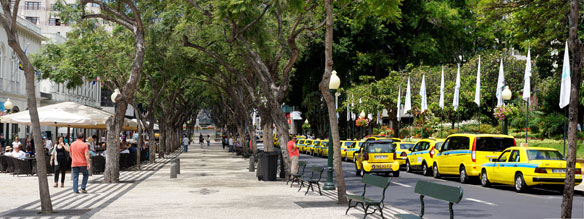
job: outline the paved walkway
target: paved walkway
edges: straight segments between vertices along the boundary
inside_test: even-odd
[[[70,178],[68,173],[65,189],[50,187],[55,211],[60,212],[50,217],[55,218],[227,218],[360,218],[364,215],[361,209],[352,210],[345,216],[346,205],[336,205],[336,191],[323,191],[323,196],[319,196],[317,192],[310,192],[305,197],[304,192],[298,192],[298,187],[291,188],[282,181],[266,182],[258,181],[254,173],[248,171],[248,160],[238,157],[221,149],[220,144],[212,144],[210,148],[201,149],[198,145],[191,145],[188,153],[176,154],[167,157],[178,156],[181,161],[181,174],[175,179],[169,179],[169,159],[159,159],[157,163],[143,165],[143,171],[125,171],[121,173],[121,184],[101,184],[102,176],[91,176],[87,194],[73,194],[70,187]],[[0,174],[1,185],[13,185],[14,189],[5,187],[0,189],[0,197],[12,197],[0,206],[0,217],[15,218],[33,217],[44,218],[36,214],[40,209],[36,177],[13,177],[6,174]],[[398,212],[405,212],[386,205],[384,212],[386,217]],[[378,213],[370,218],[380,218]]]

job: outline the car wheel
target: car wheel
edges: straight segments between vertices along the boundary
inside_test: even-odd
[[[412,172],[410,164],[408,160],[406,162],[406,172],[410,173],[411,172]]]
[[[346,157],[342,157],[342,159],[341,157],[342,161],[346,161],[347,160]]]
[[[422,170],[422,174],[425,176],[429,175],[429,172],[428,167],[426,163],[423,163]]]
[[[440,174],[438,170],[437,164],[435,163],[434,162],[433,169],[433,177],[436,178],[440,178]]]
[[[361,176],[360,173],[360,171],[356,163],[355,164],[355,175],[357,176]]]
[[[522,174],[521,173],[517,173],[515,177],[515,188],[517,192],[522,193],[520,192],[525,192],[527,189],[527,185],[526,185]]]
[[[357,163],[356,162],[357,159],[355,155],[353,157],[353,162]]]
[[[393,173],[393,177],[399,177],[400,174],[399,170],[394,172]]]
[[[365,169],[363,168],[359,171],[361,171],[360,174],[362,176],[363,176],[367,173],[363,170]]]
[[[467,173],[464,166],[460,166],[459,175],[459,179],[462,184],[463,182],[463,184],[468,182],[468,178]]]
[[[487,187],[490,186],[490,183],[487,177],[487,174],[485,169],[483,169],[481,175],[481,184],[483,187]]]

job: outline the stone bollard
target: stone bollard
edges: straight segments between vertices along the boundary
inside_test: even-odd
[[[177,163],[173,162],[171,162],[170,169],[170,178],[177,178],[177,170],[178,168]]]
[[[175,158],[174,160],[173,158],[173,162],[177,164],[177,174],[181,174],[180,167],[180,160],[179,158]]]

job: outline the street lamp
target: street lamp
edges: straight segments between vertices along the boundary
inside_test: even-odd
[[[329,141],[327,147],[328,145],[328,165],[327,178],[323,188],[325,190],[334,190],[336,189],[332,179],[333,175],[333,154],[334,152],[331,126],[329,123]],[[331,73],[332,73],[329,83],[329,89],[331,96],[335,97],[335,93],[336,91],[340,86],[340,79],[337,75],[337,73],[334,69]],[[335,104],[336,106],[336,101]]]
[[[304,124],[307,124],[308,126],[309,122],[307,119],[307,117],[304,122]],[[305,133],[308,138],[308,130],[303,130]]]
[[[10,100],[9,97],[4,104],[4,107],[7,111],[8,112],[12,109],[14,105],[13,104]]]
[[[504,101],[506,105],[511,98],[512,96],[512,93],[508,86],[505,86],[505,87],[501,95]],[[504,124],[502,128],[502,130],[503,134],[507,135],[508,133],[508,119],[506,115],[504,119]]]

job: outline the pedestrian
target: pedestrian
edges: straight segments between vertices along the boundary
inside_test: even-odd
[[[229,152],[233,152],[234,141],[233,137],[230,137],[229,140]]]
[[[21,143],[18,136],[17,135],[14,139],[14,141],[12,143],[12,148],[17,147],[15,146],[20,146],[21,144]]]
[[[51,139],[46,137],[44,137],[45,141],[45,148],[49,151],[51,150],[53,146],[52,143]]]
[[[222,136],[221,143],[222,141],[222,146],[223,150],[224,150],[227,144],[228,144],[226,136]]]
[[[202,134],[202,132],[199,137],[199,142],[202,149],[204,145],[204,138]]]
[[[207,145],[208,148],[210,145],[210,135],[207,135],[206,139]]]
[[[60,172],[61,176],[61,187],[64,187],[65,174],[67,169],[68,159],[68,152],[70,152],[70,146],[64,143],[64,139],[63,137],[59,137],[58,142],[53,148],[51,151],[50,164],[54,169],[54,183],[55,183],[54,187],[58,187],[59,175]]]
[[[84,137],[84,133],[79,133],[77,136],[77,140],[71,144],[70,150],[71,152],[72,163],[71,168],[72,166],[73,189],[74,193],[79,193],[78,186],[78,182],[79,172],[82,171],[83,177],[81,187],[81,193],[87,193],[86,188],[87,183],[89,175],[88,170],[90,167],[90,162],[89,149],[86,143],[83,141]]]
[[[182,142],[184,147],[184,151],[185,153],[188,152],[189,139],[185,136],[187,135],[183,135],[183,137]]]
[[[293,174],[297,174],[298,170],[298,163],[299,155],[299,151],[296,145],[296,136],[293,136],[289,142],[287,144],[287,148],[291,165],[291,169],[290,173]]]

